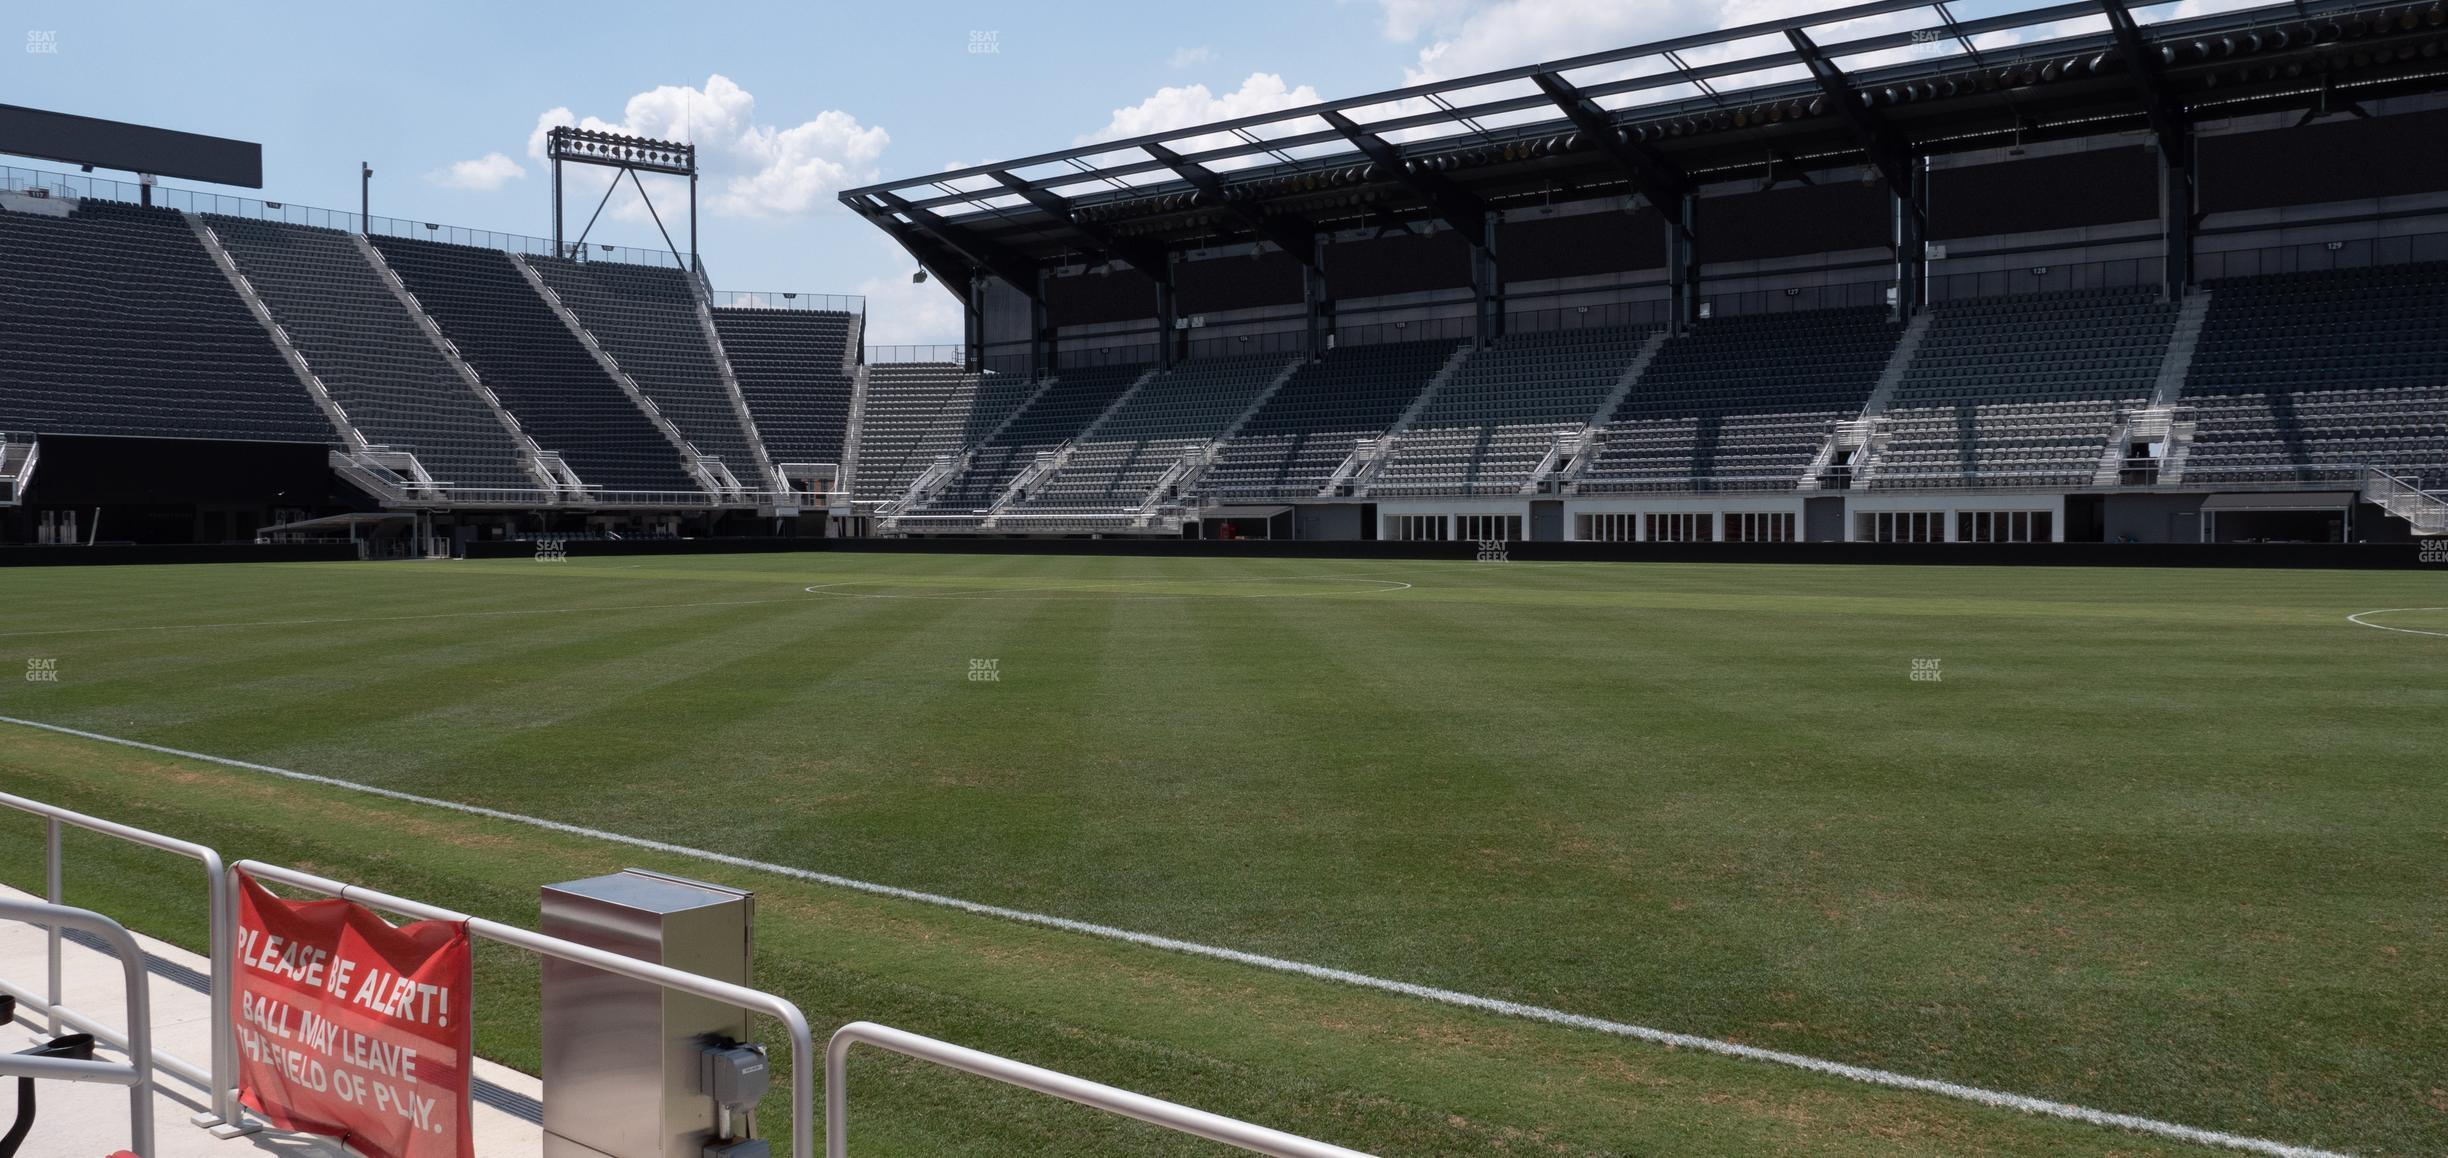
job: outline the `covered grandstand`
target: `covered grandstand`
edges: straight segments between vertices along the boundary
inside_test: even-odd
[[[858,299],[716,293],[693,258],[461,230],[11,168],[0,207],[0,493],[6,542],[61,542],[62,515],[109,505],[37,464],[72,451],[210,464],[220,442],[322,450],[275,487],[146,513],[142,539],[209,541],[355,509],[415,512],[421,553],[531,534],[1197,536],[1216,511],[1286,505],[1297,537],[1662,540],[2353,541],[2448,533],[2448,155],[2448,20],[2439,4],[2325,0],[2182,18],[2173,5],[2053,4],[1967,19],[1926,0],[1876,3],[858,188],[841,201],[894,238],[965,309],[966,342],[929,362],[868,355]],[[2223,494],[2348,494],[2343,505],[2248,520],[2204,518]]]

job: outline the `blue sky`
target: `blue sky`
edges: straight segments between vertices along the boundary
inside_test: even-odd
[[[549,179],[531,144],[546,114],[696,138],[707,177],[701,192],[701,247],[717,288],[869,294],[872,342],[956,342],[960,323],[950,295],[907,283],[912,261],[834,200],[841,187],[1062,147],[1099,134],[1118,135],[1554,57],[1831,6],[1803,0],[1245,0],[1232,6],[1096,2],[647,5],[440,4],[428,6],[124,4],[38,0],[13,6],[26,30],[55,33],[56,52],[5,55],[0,101],[254,140],[265,146],[265,199],[353,210],[360,158],[375,166],[374,213],[534,235],[549,235]],[[592,240],[660,246],[633,193],[619,193]],[[1991,10],[2017,0],[1958,0],[1958,13]],[[571,194],[572,233],[594,201]],[[971,51],[977,34],[991,34],[994,52]]]

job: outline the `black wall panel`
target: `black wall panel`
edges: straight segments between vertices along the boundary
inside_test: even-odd
[[[1664,224],[1660,214],[1645,206],[1631,214],[1613,211],[1562,216],[1531,215],[1499,224],[1496,244],[1501,272],[1507,282],[1598,275],[1660,269],[1665,265]]]
[[[1298,304],[1303,300],[1301,262],[1286,254],[1268,250],[1255,257],[1229,257],[1175,263],[1174,272],[1178,311],[1183,315]]]
[[[1841,181],[1812,186],[1796,186],[1763,192],[1701,198],[1695,214],[1695,255],[1702,264],[1751,260],[1888,246],[1893,232],[1891,199],[1883,185],[1866,186],[1857,181]]]
[[[0,152],[61,162],[255,188],[262,186],[262,148],[256,143],[9,105],[0,105]]]
[[[1939,170],[1930,174],[1930,235],[1933,240],[2094,226],[2157,219],[2159,212],[2157,159],[2150,149],[2138,146],[2003,161],[1995,164]]]
[[[2296,128],[2200,139],[2197,148],[2202,210],[2209,212],[2262,209],[2346,200],[2448,191],[2448,109],[2365,119],[2344,119]]]
[[[1326,248],[1326,277],[1330,297],[1340,300],[1470,286],[1470,244],[1460,234],[1448,231],[1422,236],[1396,231],[1372,240],[1330,243]]]
[[[1155,318],[1157,311],[1155,280],[1137,270],[1126,266],[1115,268],[1108,273],[1049,278],[1046,282],[1046,304],[1048,321],[1055,326],[1118,322]]]

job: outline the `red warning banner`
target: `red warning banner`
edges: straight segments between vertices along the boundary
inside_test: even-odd
[[[468,1010],[472,955],[465,930],[456,923],[429,921],[394,927],[370,909],[340,899],[287,902],[240,872],[233,997],[242,1102],[280,1128],[338,1137],[367,1158],[474,1158],[471,1112],[472,1035]]]

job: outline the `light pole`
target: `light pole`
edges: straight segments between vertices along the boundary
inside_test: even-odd
[[[361,233],[370,237],[370,179],[374,175],[369,163],[361,161]]]

